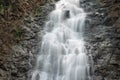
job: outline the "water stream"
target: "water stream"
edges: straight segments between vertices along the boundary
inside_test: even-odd
[[[44,29],[46,34],[43,37],[42,42],[41,49],[37,58],[35,69],[33,72],[31,80],[92,80],[92,78],[90,75],[90,68],[89,59],[86,53],[85,44],[83,34],[83,29],[85,25],[86,14],[82,8],[80,8],[80,0],[60,0],[60,1],[56,3],[56,7],[49,15],[49,20],[46,22],[45,29]]]

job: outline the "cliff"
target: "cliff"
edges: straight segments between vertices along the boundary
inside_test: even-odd
[[[59,1],[57,0],[12,0],[8,1],[8,5],[4,4],[6,0],[1,0],[0,3],[0,80],[26,80],[30,78],[33,67],[34,64],[35,66],[35,58],[39,49],[37,45],[41,44],[41,39],[44,34],[43,27],[48,15],[54,8],[54,1]],[[94,63],[94,80],[120,80],[120,28],[120,1],[118,0],[83,0],[81,7],[82,7],[86,10],[85,11],[89,13],[86,20],[86,25],[84,29],[84,34],[86,43],[86,47],[88,51],[88,54],[92,54],[93,59]]]

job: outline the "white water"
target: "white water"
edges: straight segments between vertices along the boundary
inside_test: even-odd
[[[56,4],[56,9],[52,12],[51,12],[49,16],[49,20],[46,23],[45,29],[44,29],[46,33],[43,37],[41,48],[39,55],[38,55],[35,69],[33,72],[31,80],[92,80],[92,78],[90,76],[90,72],[89,68],[90,68],[89,64],[89,60],[87,55],[86,54],[86,50],[84,46],[85,44],[83,37],[82,30],[85,25],[84,24],[86,18],[86,14],[82,8],[80,8],[79,0],[62,0],[57,3]]]

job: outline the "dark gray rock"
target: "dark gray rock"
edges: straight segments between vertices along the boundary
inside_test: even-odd
[[[94,80],[119,80],[120,78],[120,71],[119,73],[120,67],[120,44],[119,31],[118,31],[120,27],[118,29],[119,23],[119,17],[120,16],[111,14],[111,10],[113,6],[110,4],[113,2],[109,2],[112,0],[105,0],[106,1],[110,1],[104,5],[99,6],[99,8],[93,8],[93,14],[89,14],[88,17],[89,18],[87,24],[89,25],[85,26],[84,31],[85,40],[88,44],[87,45],[88,54],[92,54],[93,59],[94,63],[94,73],[95,77]],[[116,0],[113,0],[114,1]]]
[[[117,20],[118,18],[119,17],[114,17],[109,16],[105,17],[105,18],[102,23],[103,25],[108,26],[113,26]]]

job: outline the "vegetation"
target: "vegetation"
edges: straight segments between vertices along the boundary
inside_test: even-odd
[[[24,30],[20,28],[17,28],[15,32],[16,32],[16,40],[19,41],[23,38],[23,36]]]

